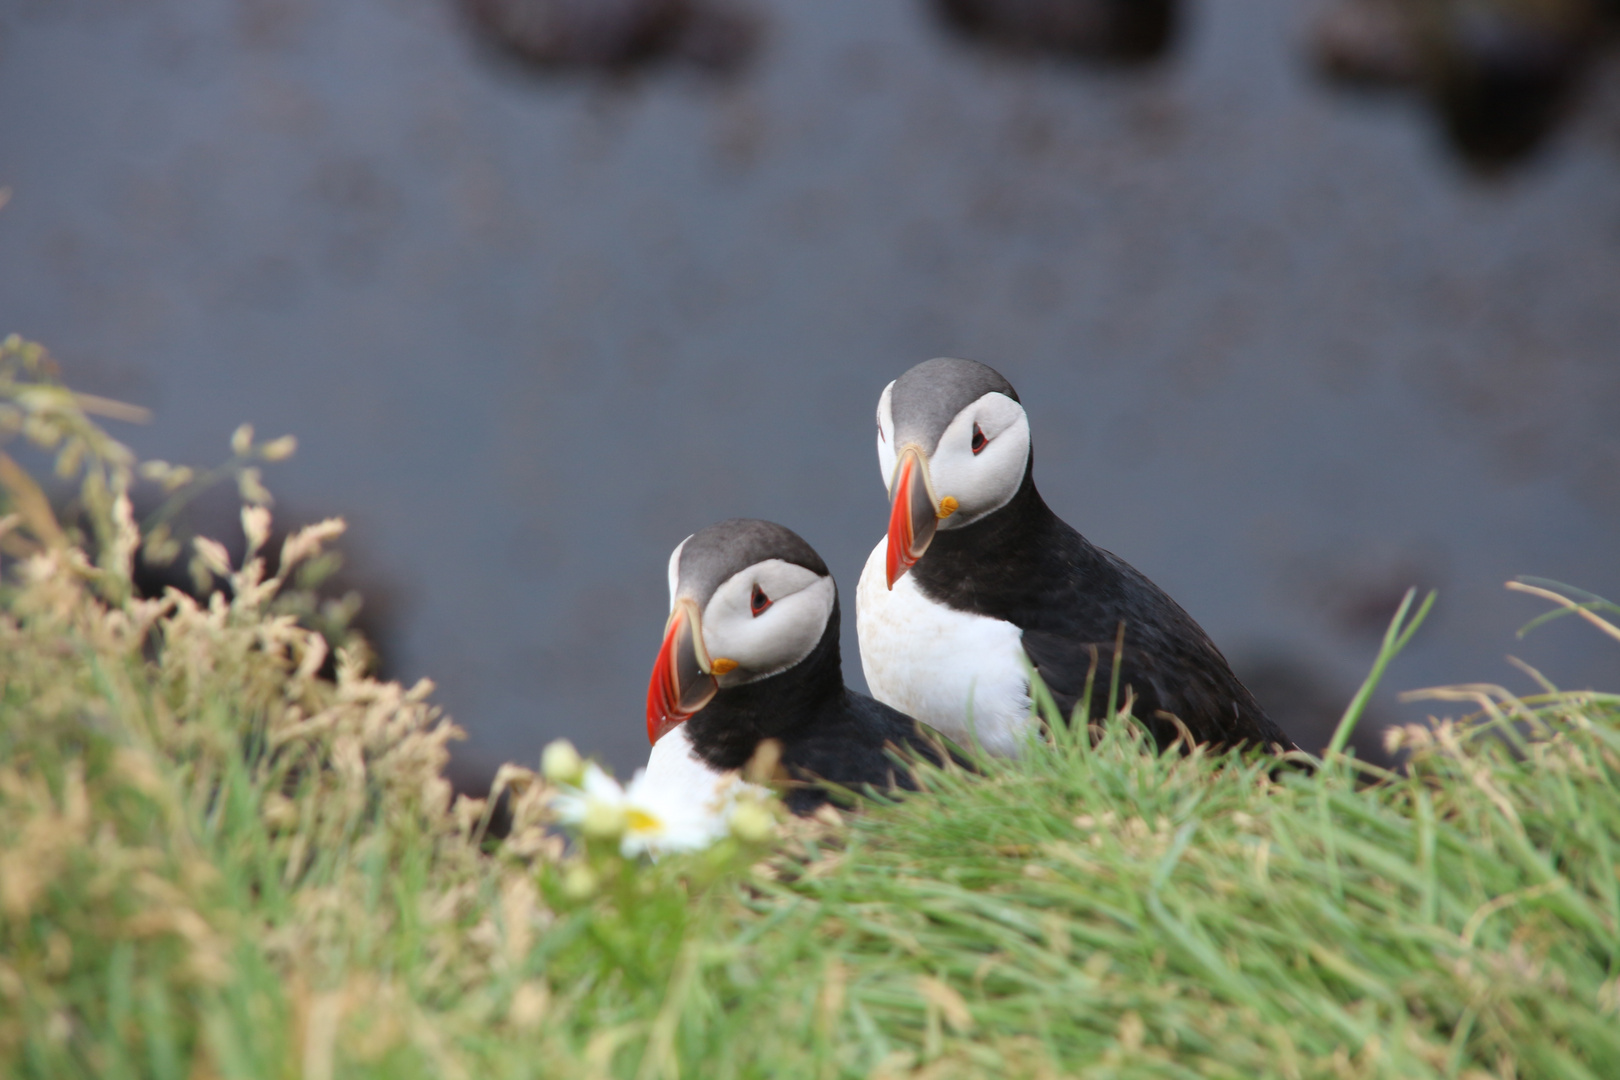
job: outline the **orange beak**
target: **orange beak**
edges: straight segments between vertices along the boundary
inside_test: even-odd
[[[920,451],[913,445],[907,445],[902,451],[896,467],[896,477],[891,489],[891,514],[889,523],[886,562],[887,583],[890,589],[925,553],[937,529],[940,514],[930,488],[927,466]]]
[[[702,643],[700,617],[691,600],[681,600],[671,613],[649,683],[647,703],[647,728],[650,743],[654,744],[669,731],[703,708],[718,693],[719,685]]]

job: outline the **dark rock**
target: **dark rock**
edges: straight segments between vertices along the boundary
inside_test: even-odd
[[[1449,20],[1438,59],[1434,93],[1445,131],[1457,150],[1476,165],[1488,167],[1511,163],[1535,151],[1567,113],[1597,37],[1591,10],[1560,19],[1536,18],[1504,5],[1487,8],[1468,8]]]
[[[1584,75],[1619,7],[1614,0],[1546,0],[1531,4],[1502,0],[1341,0],[1316,19],[1309,42],[1317,70],[1332,81],[1363,87],[1408,86],[1425,94],[1437,113],[1446,136],[1457,153],[1476,168],[1491,170],[1522,160],[1539,148],[1570,110]]]
[[[1326,77],[1339,83],[1368,88],[1418,85],[1424,71],[1420,47],[1407,9],[1396,0],[1344,0],[1323,11],[1310,30],[1310,46],[1316,67]]]
[[[969,37],[1009,49],[1119,62],[1141,62],[1156,59],[1166,52],[1174,37],[1179,6],[1176,0],[935,0],[934,8],[947,25]]]
[[[727,72],[741,68],[753,54],[761,37],[758,19],[744,10],[697,0],[459,0],[474,24],[493,42],[516,58],[546,68],[624,70],[668,59],[681,59],[708,70]]]

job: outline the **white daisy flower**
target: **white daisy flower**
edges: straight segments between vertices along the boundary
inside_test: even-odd
[[[697,756],[682,728],[678,728],[659,740],[653,747],[646,767],[636,780],[637,791],[643,801],[653,805],[681,805],[698,808],[714,816],[720,822],[731,824],[738,809],[747,805],[757,811],[773,796],[768,789],[744,780],[738,770],[719,772]],[[758,832],[757,822],[750,822],[751,832]],[[718,822],[715,827],[724,831]]]
[[[560,820],[577,828],[587,839],[619,840],[620,852],[627,858],[668,852],[697,850],[709,846],[728,833],[730,815],[736,801],[737,787],[729,784],[708,800],[694,799],[691,794],[647,781],[646,770],[640,770],[625,788],[594,763],[586,763],[579,787],[564,790],[553,796],[552,805]]]
[[[667,786],[648,783],[646,770],[639,770],[626,791],[626,827],[620,850],[628,858],[645,852],[654,855],[665,852],[696,850],[710,845],[728,833],[729,806],[717,800],[701,801],[672,791]]]

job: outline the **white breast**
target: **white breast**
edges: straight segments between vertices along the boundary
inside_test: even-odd
[[[681,803],[690,802],[712,811],[723,812],[742,790],[752,790],[763,795],[762,790],[742,780],[738,771],[718,771],[695,755],[685,725],[678,725],[653,745],[640,783],[649,794],[649,801]]]
[[[1026,663],[1019,627],[985,616],[953,610],[921,594],[911,573],[900,578],[891,591],[886,585],[885,562],[887,538],[872,551],[859,581],[856,596],[857,627],[862,666],[873,697],[933,727],[943,735],[968,747],[976,740],[988,752],[1003,756],[1016,756],[1032,724]]]

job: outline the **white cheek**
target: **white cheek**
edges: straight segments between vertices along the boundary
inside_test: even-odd
[[[882,480],[887,491],[891,487],[897,456],[893,441],[894,435],[891,394],[894,383],[890,382],[881,395],[878,409],[879,425],[879,435],[877,441],[877,451]]]
[[[734,676],[722,680],[722,684],[751,681],[781,672],[803,660],[820,641],[831,612],[835,591],[831,577],[814,577],[813,583],[777,600],[758,617],[751,615],[744,590],[717,590],[704,614],[704,642],[711,656],[735,660],[740,668]]]
[[[976,412],[970,408],[958,416],[947,429],[930,461],[931,476],[936,493],[941,497],[952,496],[958,501],[961,510],[941,522],[940,529],[949,529],[970,523],[1006,504],[1019,489],[1028,460],[1029,434],[1027,419],[1020,410],[1008,425],[995,425],[999,429],[978,454],[972,452],[972,431]]]

